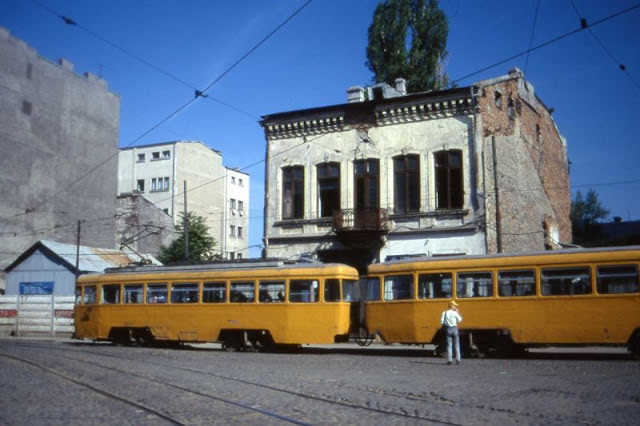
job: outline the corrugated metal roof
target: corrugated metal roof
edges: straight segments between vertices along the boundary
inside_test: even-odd
[[[148,255],[141,256],[135,253],[112,249],[95,248],[86,246],[79,246],[79,267],[80,271],[91,272],[103,272],[106,268],[119,267],[141,262],[148,260],[155,265],[162,265],[155,257]],[[40,243],[71,265],[75,266],[76,262],[76,254],[78,249],[77,245],[60,243],[48,240],[41,240]]]

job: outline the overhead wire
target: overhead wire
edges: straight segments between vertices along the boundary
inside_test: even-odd
[[[534,14],[534,19],[529,42],[528,49],[531,49],[534,39],[537,22],[538,15],[540,4],[540,0],[537,0],[536,6]],[[530,52],[528,52],[526,56],[524,68],[524,72],[526,76],[527,73]]]
[[[314,0],[308,0],[271,31],[237,60],[233,64],[228,67],[203,90],[197,92],[195,96],[172,112],[139,136],[124,146],[125,148],[131,146],[178,114],[205,94],[218,82],[260,47],[279,30],[282,28],[310,4]],[[25,211],[3,219],[7,219],[21,216],[26,214],[31,213],[57,196],[68,191],[74,186],[108,162],[119,155],[119,148],[115,153],[96,165],[67,185],[50,196],[46,197],[32,208],[25,209]],[[57,12],[50,10],[64,20],[65,18],[57,14]],[[39,4],[36,0],[31,0]],[[66,18],[72,22],[75,21]]]
[[[577,15],[580,19],[582,27],[587,29],[591,35],[601,47],[609,57],[617,66],[620,70],[624,72],[630,80],[636,87],[640,89],[640,83],[636,81],[627,68],[625,64],[618,60],[605,45],[601,40],[595,33],[591,28],[594,25],[588,25],[587,21],[580,12],[575,4],[574,0],[571,1],[572,6]]]
[[[448,86],[453,87],[460,82],[473,76],[489,70],[498,66],[514,60],[524,55],[552,44],[580,32],[586,29],[587,27],[581,26],[581,27],[568,32],[544,42],[526,50],[510,56],[504,59],[458,78],[450,82]],[[640,8],[640,2],[634,5],[598,20],[588,25],[588,27],[593,27],[601,24],[622,15],[630,12],[636,9]]]

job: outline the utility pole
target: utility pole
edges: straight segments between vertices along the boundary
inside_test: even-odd
[[[80,245],[81,225],[81,220],[78,220],[77,225],[77,241],[76,254],[75,273],[76,279],[79,275],[79,257]]]
[[[183,224],[184,232],[184,260],[187,261],[189,260],[189,230],[188,226],[187,205],[187,182],[185,179],[184,184],[184,226]]]

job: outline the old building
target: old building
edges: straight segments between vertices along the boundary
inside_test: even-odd
[[[78,221],[82,223],[81,244],[111,248],[115,247],[115,226],[117,163],[120,109],[120,97],[108,89],[106,81],[88,72],[81,76],[73,72],[73,63],[63,59],[56,63],[43,58],[24,42],[12,36],[6,29],[0,28],[0,167],[0,269],[4,269],[10,261],[39,239],[46,238],[66,243],[75,243],[77,239]]]
[[[515,69],[507,75],[460,88],[407,95],[404,79],[398,79],[395,88],[381,83],[368,88],[355,87],[348,89],[348,103],[337,105],[266,115],[262,120],[267,142],[266,159],[264,239],[267,257],[311,256],[321,260],[346,262],[361,268],[372,261],[415,255],[477,254],[552,249],[571,241],[569,174],[566,144],[547,109],[519,70]]]
[[[176,225],[185,209],[185,200],[188,210],[204,218],[217,245],[215,250],[224,258],[242,258],[248,255],[248,234],[249,176],[245,173],[223,166],[221,153],[198,141],[176,141],[124,148],[120,150],[118,173],[118,194],[141,194],[154,206],[170,217]],[[128,204],[127,221],[120,230],[120,235],[127,234],[131,243],[137,239],[130,237],[140,233],[149,235],[149,221],[140,221],[138,217],[144,213],[132,211],[133,204]],[[162,227],[162,223],[155,223],[156,226]],[[152,247],[145,247],[146,251],[150,251]]]

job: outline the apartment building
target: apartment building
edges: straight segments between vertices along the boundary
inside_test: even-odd
[[[226,259],[248,257],[248,231],[249,175],[222,165],[222,154],[199,141],[173,141],[125,148],[120,150],[118,172],[118,194],[136,193],[142,195],[156,207],[172,218],[174,224],[178,223],[185,207],[205,219],[211,234],[216,240],[216,250],[220,256]]]
[[[405,81],[399,78],[394,87],[384,83],[365,88],[352,86],[347,92],[348,103],[266,115],[262,122],[267,142],[266,159],[264,239],[266,256],[273,257],[309,256],[320,260],[345,262],[362,269],[371,262],[418,255],[478,254],[553,249],[571,241],[569,174],[566,141],[560,134],[549,111],[519,70],[515,69],[503,76],[478,82],[468,87],[422,93],[407,94]]]

